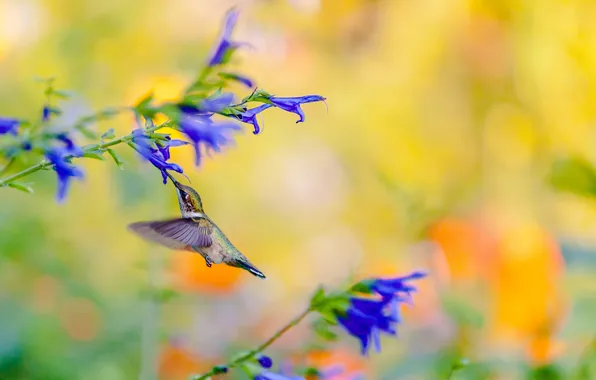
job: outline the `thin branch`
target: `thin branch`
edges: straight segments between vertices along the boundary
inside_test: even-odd
[[[257,355],[262,352],[282,336],[288,331],[297,325],[308,315],[313,311],[314,311],[312,307],[302,312],[302,313],[293,319],[278,331],[265,342],[256,348],[244,355],[234,360],[229,363],[212,368],[209,372],[191,377],[191,380],[205,380],[209,379],[213,376],[221,373],[222,371],[218,369],[223,367],[228,368],[232,368],[237,367],[252,359]]]

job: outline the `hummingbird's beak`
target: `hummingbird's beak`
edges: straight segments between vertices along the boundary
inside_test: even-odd
[[[166,170],[165,173],[170,179],[174,185],[178,188],[180,183]]]

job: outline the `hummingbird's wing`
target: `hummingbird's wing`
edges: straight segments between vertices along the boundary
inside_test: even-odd
[[[130,224],[128,228],[145,239],[165,246],[175,250],[186,250],[193,251],[192,247],[209,247],[213,242],[210,235],[212,228],[210,224],[206,219],[200,218],[179,218],[170,220],[139,222]]]

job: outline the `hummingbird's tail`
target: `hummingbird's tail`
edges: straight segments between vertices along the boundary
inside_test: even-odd
[[[239,268],[244,269],[248,271],[252,274],[259,278],[266,279],[266,276],[251,263],[245,258],[241,258],[243,259],[234,259],[230,262],[227,263],[228,265]]]

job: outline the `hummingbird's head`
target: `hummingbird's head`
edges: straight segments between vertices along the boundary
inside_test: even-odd
[[[173,183],[176,187],[179,204],[182,214],[189,213],[204,213],[202,203],[200,196],[196,190],[189,186],[184,185],[177,181]]]

